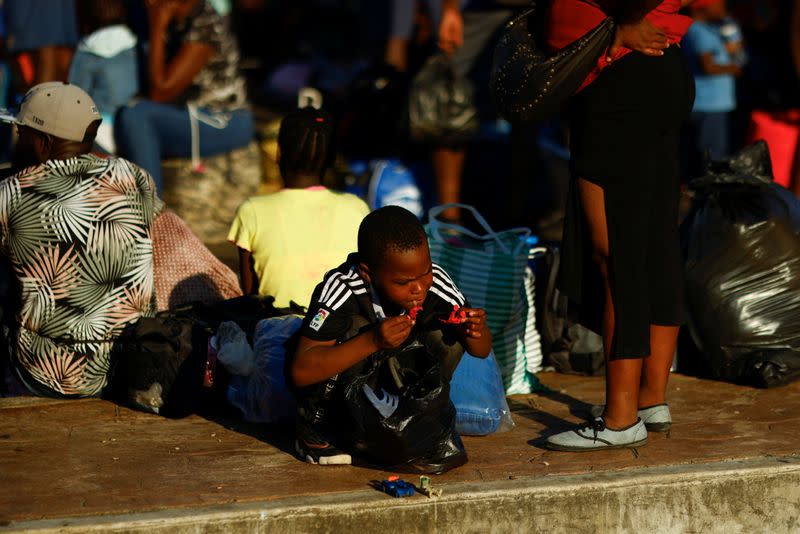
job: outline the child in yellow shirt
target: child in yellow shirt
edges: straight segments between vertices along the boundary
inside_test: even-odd
[[[245,294],[256,293],[275,297],[275,306],[286,308],[292,301],[307,308],[315,286],[327,271],[340,265],[356,246],[356,236],[360,223],[370,210],[364,201],[351,194],[332,191],[321,185],[321,179],[334,157],[333,143],[334,131],[330,116],[319,110],[309,107],[293,111],[282,120],[278,138],[280,171],[287,187],[276,193],[251,198],[241,204],[227,238],[238,247],[242,288]]]

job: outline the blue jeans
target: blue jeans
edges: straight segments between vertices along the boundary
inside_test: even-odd
[[[136,51],[132,48],[123,51],[112,57],[103,57],[78,49],[72,57],[68,78],[68,82],[80,87],[90,94],[98,109],[103,113],[115,114],[117,110],[126,105],[139,91]]]
[[[150,173],[160,194],[163,189],[163,178],[161,170],[161,159],[179,157],[183,158],[191,156],[191,129],[190,116],[187,108],[173,105],[143,100],[130,106],[122,108],[116,118],[114,126],[115,138],[119,155],[138,165]],[[199,121],[199,149],[201,156],[210,156],[223,153],[246,146],[253,139],[255,129],[252,115],[249,110],[238,110],[231,113],[231,118],[226,127],[219,129]],[[199,110],[204,113],[211,113],[206,110]]]

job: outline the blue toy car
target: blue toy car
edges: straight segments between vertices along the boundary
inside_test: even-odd
[[[401,479],[394,480],[383,480],[381,484],[383,491],[391,496],[398,498],[403,497],[409,497],[414,495],[414,486],[411,484]]]

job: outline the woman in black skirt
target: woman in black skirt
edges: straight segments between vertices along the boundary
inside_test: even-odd
[[[602,333],[606,355],[606,405],[595,407],[591,421],[575,429],[548,437],[547,446],[555,450],[578,451],[641,446],[647,442],[647,431],[666,431],[672,420],[664,398],[680,325],[684,317],[684,294],[678,232],[679,175],[678,166],[678,132],[693,103],[694,83],[677,44],[690,23],[677,13],[681,0],[646,0],[639,3],[640,13],[624,16],[619,5],[603,8],[600,20],[608,14],[619,15],[615,44],[608,53],[609,63],[588,86],[574,96],[570,107],[572,180],[565,225],[560,288],[566,295],[580,304],[583,323]],[[553,0],[552,24],[558,24],[560,14],[575,25],[575,10],[595,3],[587,0]],[[586,17],[594,25],[591,12]]]

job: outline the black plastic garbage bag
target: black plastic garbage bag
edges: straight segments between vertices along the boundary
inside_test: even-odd
[[[458,145],[470,140],[479,130],[480,121],[474,99],[474,88],[468,79],[460,76],[453,70],[449,58],[443,54],[437,54],[428,59],[412,81],[409,93],[409,125],[411,138],[418,142],[429,142],[438,145]]]
[[[403,372],[402,367],[422,369],[418,362],[427,358],[424,347],[417,343],[410,351],[417,350],[421,356],[413,366],[406,366],[410,352],[407,347],[402,358],[386,354],[371,361],[344,389],[349,418],[347,436],[351,446],[363,457],[379,465],[389,466],[398,471],[440,473],[463,464],[467,459],[463,444],[455,428],[456,409],[450,399],[449,382],[442,377],[439,365],[434,363],[420,374]],[[391,414],[385,417],[370,398],[383,400]],[[396,373],[399,366],[402,378]]]
[[[689,184],[697,195],[681,229],[685,263],[690,333],[699,350],[697,357],[705,360],[702,367],[714,378],[761,387],[780,385],[800,377],[800,202],[789,191],[772,182],[767,146],[761,141],[746,148],[733,159],[709,164],[707,175]]]

